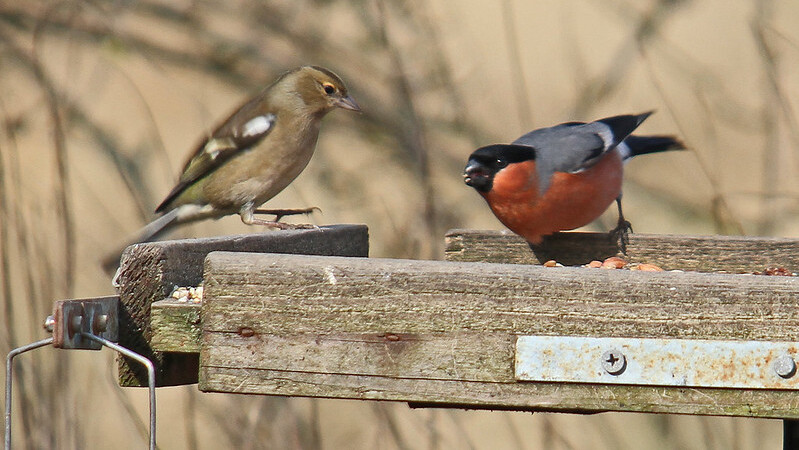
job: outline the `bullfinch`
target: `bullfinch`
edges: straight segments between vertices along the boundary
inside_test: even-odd
[[[314,153],[322,118],[333,109],[338,108],[359,112],[360,108],[350,95],[342,79],[327,68],[315,66],[303,66],[282,74],[277,80],[236,109],[207,136],[202,139],[188,159],[177,183],[155,210],[162,215],[141,229],[133,242],[150,241],[174,226],[204,219],[236,214],[248,225],[263,225],[273,228],[290,228],[290,225],[279,222],[281,216],[294,213],[308,213],[314,208],[295,210],[257,210],[259,206],[275,196],[290,184],[305,168]],[[265,220],[254,216],[261,212],[275,214],[275,220]]]
[[[531,244],[541,244],[543,236],[584,226],[596,219],[616,200],[618,208],[618,225],[611,233],[625,251],[626,232],[631,231],[630,223],[624,219],[621,206],[623,166],[626,161],[637,155],[684,148],[681,142],[670,136],[632,136],[631,134],[652,112],[637,115],[622,115],[601,119],[590,123],[570,122],[529,132],[510,144],[494,144],[477,149],[470,156],[464,172],[465,183],[473,188],[485,199],[495,216],[512,231],[523,237]]]

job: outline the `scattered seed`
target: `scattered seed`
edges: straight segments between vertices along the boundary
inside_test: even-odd
[[[656,265],[647,263],[642,263],[630,269],[633,270],[645,271],[654,272],[662,272],[665,270],[660,267]]]
[[[184,303],[190,301],[194,303],[200,303],[202,300],[203,288],[202,286],[192,287],[177,287],[177,285],[169,296],[179,302]]]
[[[761,272],[753,272],[757,275],[778,276],[796,276],[796,274],[783,267],[770,267]]]
[[[623,259],[619,257],[613,256],[615,257],[610,257],[604,260],[601,265],[601,268],[606,269],[620,269],[626,266],[627,262]]]

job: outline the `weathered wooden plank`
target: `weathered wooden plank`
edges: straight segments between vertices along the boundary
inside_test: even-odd
[[[443,379],[492,382],[513,382],[514,337],[508,334],[464,333],[451,333],[434,335],[410,333],[402,334],[384,333],[380,334],[358,333],[302,334],[281,335],[261,334],[245,337],[238,333],[209,333],[204,343],[207,348],[205,355],[209,360],[222,361],[231,366],[265,370],[282,370],[295,364],[298,357],[305,361],[302,370],[317,373],[367,375],[406,378]]]
[[[737,272],[762,270],[768,266],[793,266],[799,257],[792,250],[797,241],[790,239],[755,238],[707,236],[639,235],[635,234],[627,256],[633,262],[652,262],[669,267],[663,260],[681,255],[686,259],[671,262],[672,266],[702,270]],[[526,264],[543,262],[553,257],[576,264],[582,261],[605,258],[617,251],[615,244],[609,241],[605,233],[562,233],[549,239],[549,253],[544,254],[539,251],[540,259],[522,239],[510,232],[463,230],[452,230],[447,236],[447,259],[454,261],[469,261],[485,257],[493,262],[520,263]],[[199,316],[199,305],[188,303],[176,304],[175,309],[168,303],[154,311],[152,320],[153,332],[151,343],[157,351],[186,352],[199,352],[200,327],[192,322]],[[713,268],[704,261],[695,260],[704,253],[715,260]],[[721,254],[714,256],[708,249],[722,249]],[[650,251],[651,248],[666,250]]]
[[[799,239],[733,236],[709,236],[659,235],[630,233],[625,258],[634,263],[651,263],[668,270],[676,269],[690,271],[739,273],[761,271],[768,267],[782,266],[792,271],[799,271]],[[553,259],[565,265],[582,265],[594,260],[602,260],[610,256],[620,255],[617,246],[605,233],[565,232],[546,237],[542,245],[532,247],[522,238],[509,231],[456,230],[448,231],[445,238],[445,258],[450,261],[511,263],[520,264],[539,264]]]
[[[799,417],[799,396],[773,391],[616,386],[515,382],[513,371],[513,345],[518,334],[796,341],[799,336],[799,278],[697,273],[656,273],[580,268],[545,268],[541,266],[274,255],[234,255],[213,252],[206,261],[200,365],[200,389],[210,391],[394,400],[434,404],[455,404],[476,407],[595,412],[609,410],[782,417]]]
[[[151,319],[150,323],[152,334],[150,341],[151,347],[155,350],[161,352],[192,353],[199,353],[201,333],[200,320],[200,304],[191,302],[180,302],[175,299],[168,298],[151,304]]]
[[[118,279],[118,289],[122,305],[120,312],[120,344],[148,357],[156,363],[158,370],[157,382],[159,386],[197,383],[197,353],[164,353],[155,351],[150,344],[152,333],[150,317],[152,303],[166,298],[176,286],[197,286],[202,280],[203,261],[208,252],[222,250],[238,252],[281,253],[352,256],[368,256],[368,228],[364,225],[336,225],[307,230],[291,230],[243,235],[146,243],[129,246],[123,254]],[[147,374],[139,364],[119,358],[119,381],[121,386],[147,386]]]
[[[445,407],[460,407],[468,409],[488,409],[590,413],[617,411],[753,417],[783,417],[796,418],[799,414],[799,401],[795,392],[785,391],[678,388],[664,388],[610,385],[600,386],[554,383],[491,383],[454,380],[424,380],[410,378],[305,372],[301,370],[263,370],[247,368],[200,367],[201,390],[209,390],[206,385],[227,387],[222,392],[272,395],[398,401],[414,403],[420,406]]]

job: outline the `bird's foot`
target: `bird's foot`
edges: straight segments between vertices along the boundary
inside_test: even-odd
[[[618,223],[617,227],[610,231],[609,234],[611,241],[617,243],[618,246],[621,252],[626,255],[627,251],[627,246],[629,242],[629,235],[633,230],[630,222],[621,218]]]
[[[256,214],[266,214],[276,216],[273,222],[278,223],[283,217],[287,216],[296,215],[302,215],[300,214],[309,215],[316,211],[321,212],[321,209],[317,207],[310,207],[308,208],[301,208],[279,209],[257,209],[253,212]]]
[[[312,229],[319,229],[319,227],[315,225],[311,224],[296,224],[280,222],[273,220],[274,221],[253,218],[249,225],[258,225],[267,227],[271,229],[282,230],[289,230]]]
[[[274,222],[273,228],[281,230],[306,230],[304,229],[316,230],[320,229],[319,226],[312,224],[295,224],[279,222]]]

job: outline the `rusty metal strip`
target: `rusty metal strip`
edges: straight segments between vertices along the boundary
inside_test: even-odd
[[[799,357],[799,344],[790,342],[739,341],[676,339],[595,338],[567,336],[519,336],[516,343],[515,378],[520,381],[587,383],[756,389],[776,389],[799,390],[799,382],[795,360]]]

